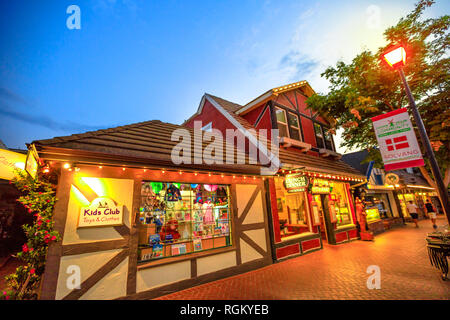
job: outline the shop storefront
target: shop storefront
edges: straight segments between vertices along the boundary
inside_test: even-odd
[[[356,220],[352,197],[349,190],[349,181],[362,181],[362,177],[356,177],[326,174],[309,171],[301,171],[297,172],[282,170],[279,175],[266,182],[267,186],[270,191],[271,203],[271,224],[274,239],[273,250],[275,252],[274,259],[277,260],[302,254],[323,248],[324,243],[331,244],[338,244],[350,241],[358,238],[355,222]]]
[[[272,258],[263,177],[259,176],[260,167],[255,165],[180,165],[175,167],[170,158],[170,134],[163,133],[178,126],[149,121],[138,126],[121,127],[114,131],[84,134],[46,140],[35,141],[40,157],[50,171],[58,173],[57,200],[54,211],[55,228],[62,235],[62,241],[52,244],[49,248],[41,295],[41,299],[147,299],[265,266],[272,263]],[[119,132],[122,137],[128,136],[129,144],[112,142],[111,136],[118,140]],[[74,271],[81,275],[79,286],[66,285],[74,279]],[[96,139],[95,150],[90,142]],[[154,144],[149,137],[156,136]]]
[[[397,191],[397,196],[400,203],[402,212],[405,217],[409,220],[411,218],[406,206],[410,201],[418,207],[418,213],[419,219],[426,219],[428,215],[425,206],[426,200],[430,200],[436,207],[435,198],[437,198],[437,194],[434,189],[429,187],[423,186],[406,186]]]
[[[399,212],[398,212],[396,200],[393,192],[394,188],[387,185],[381,186],[368,184],[367,189],[367,194],[365,195],[366,217],[369,228],[374,234],[380,233],[395,226],[403,225],[403,220]]]

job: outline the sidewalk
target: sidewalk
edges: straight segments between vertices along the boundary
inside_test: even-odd
[[[271,265],[264,268],[181,291],[158,298],[162,300],[201,300],[216,299],[220,300],[235,299],[249,300],[278,299],[288,300],[313,299],[435,299],[450,299],[450,281],[442,281],[438,270],[430,265],[426,247],[426,234],[433,231],[430,220],[419,221],[420,228],[415,228],[411,222],[404,227],[394,228],[376,236],[375,241],[371,242],[356,241],[336,246],[325,245],[323,250]],[[366,272],[369,265],[378,265],[381,270],[381,289],[367,289],[366,282],[369,276]],[[441,226],[447,223],[445,217],[439,216],[437,225]]]

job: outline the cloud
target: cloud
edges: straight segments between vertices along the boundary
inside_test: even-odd
[[[27,102],[24,98],[12,91],[6,88],[0,87],[0,99],[4,100],[8,100],[12,102],[23,104],[27,104]]]
[[[279,64],[280,69],[285,70],[290,70],[291,75],[290,77],[290,81],[295,81],[302,80],[308,78],[308,75],[315,71],[319,63],[316,60],[309,57],[296,50],[292,50],[282,57]]]
[[[43,115],[41,116],[19,112],[7,107],[5,103],[0,103],[0,115],[1,115],[17,120],[39,126],[43,127],[57,131],[74,132],[80,132],[98,129],[98,126],[89,126],[82,124],[72,122],[68,121],[64,122],[59,122],[54,120],[49,117]]]

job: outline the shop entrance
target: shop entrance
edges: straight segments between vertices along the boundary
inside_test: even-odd
[[[326,243],[334,242],[334,238],[333,225],[330,220],[329,213],[326,207],[328,202],[327,195],[323,194],[313,194],[313,200],[317,205],[318,210],[320,215],[320,232],[322,240],[328,242]]]

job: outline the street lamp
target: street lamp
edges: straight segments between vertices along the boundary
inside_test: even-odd
[[[421,139],[424,146],[431,165],[431,169],[433,173],[447,219],[450,223],[450,207],[447,189],[444,185],[441,173],[439,168],[432,148],[427,134],[421,117],[416,106],[415,102],[406,79],[402,68],[406,62],[406,51],[402,45],[395,45],[397,46],[390,47],[383,55],[384,60],[393,68],[398,71],[402,80],[409,102],[410,107],[415,121],[418,128]]]

